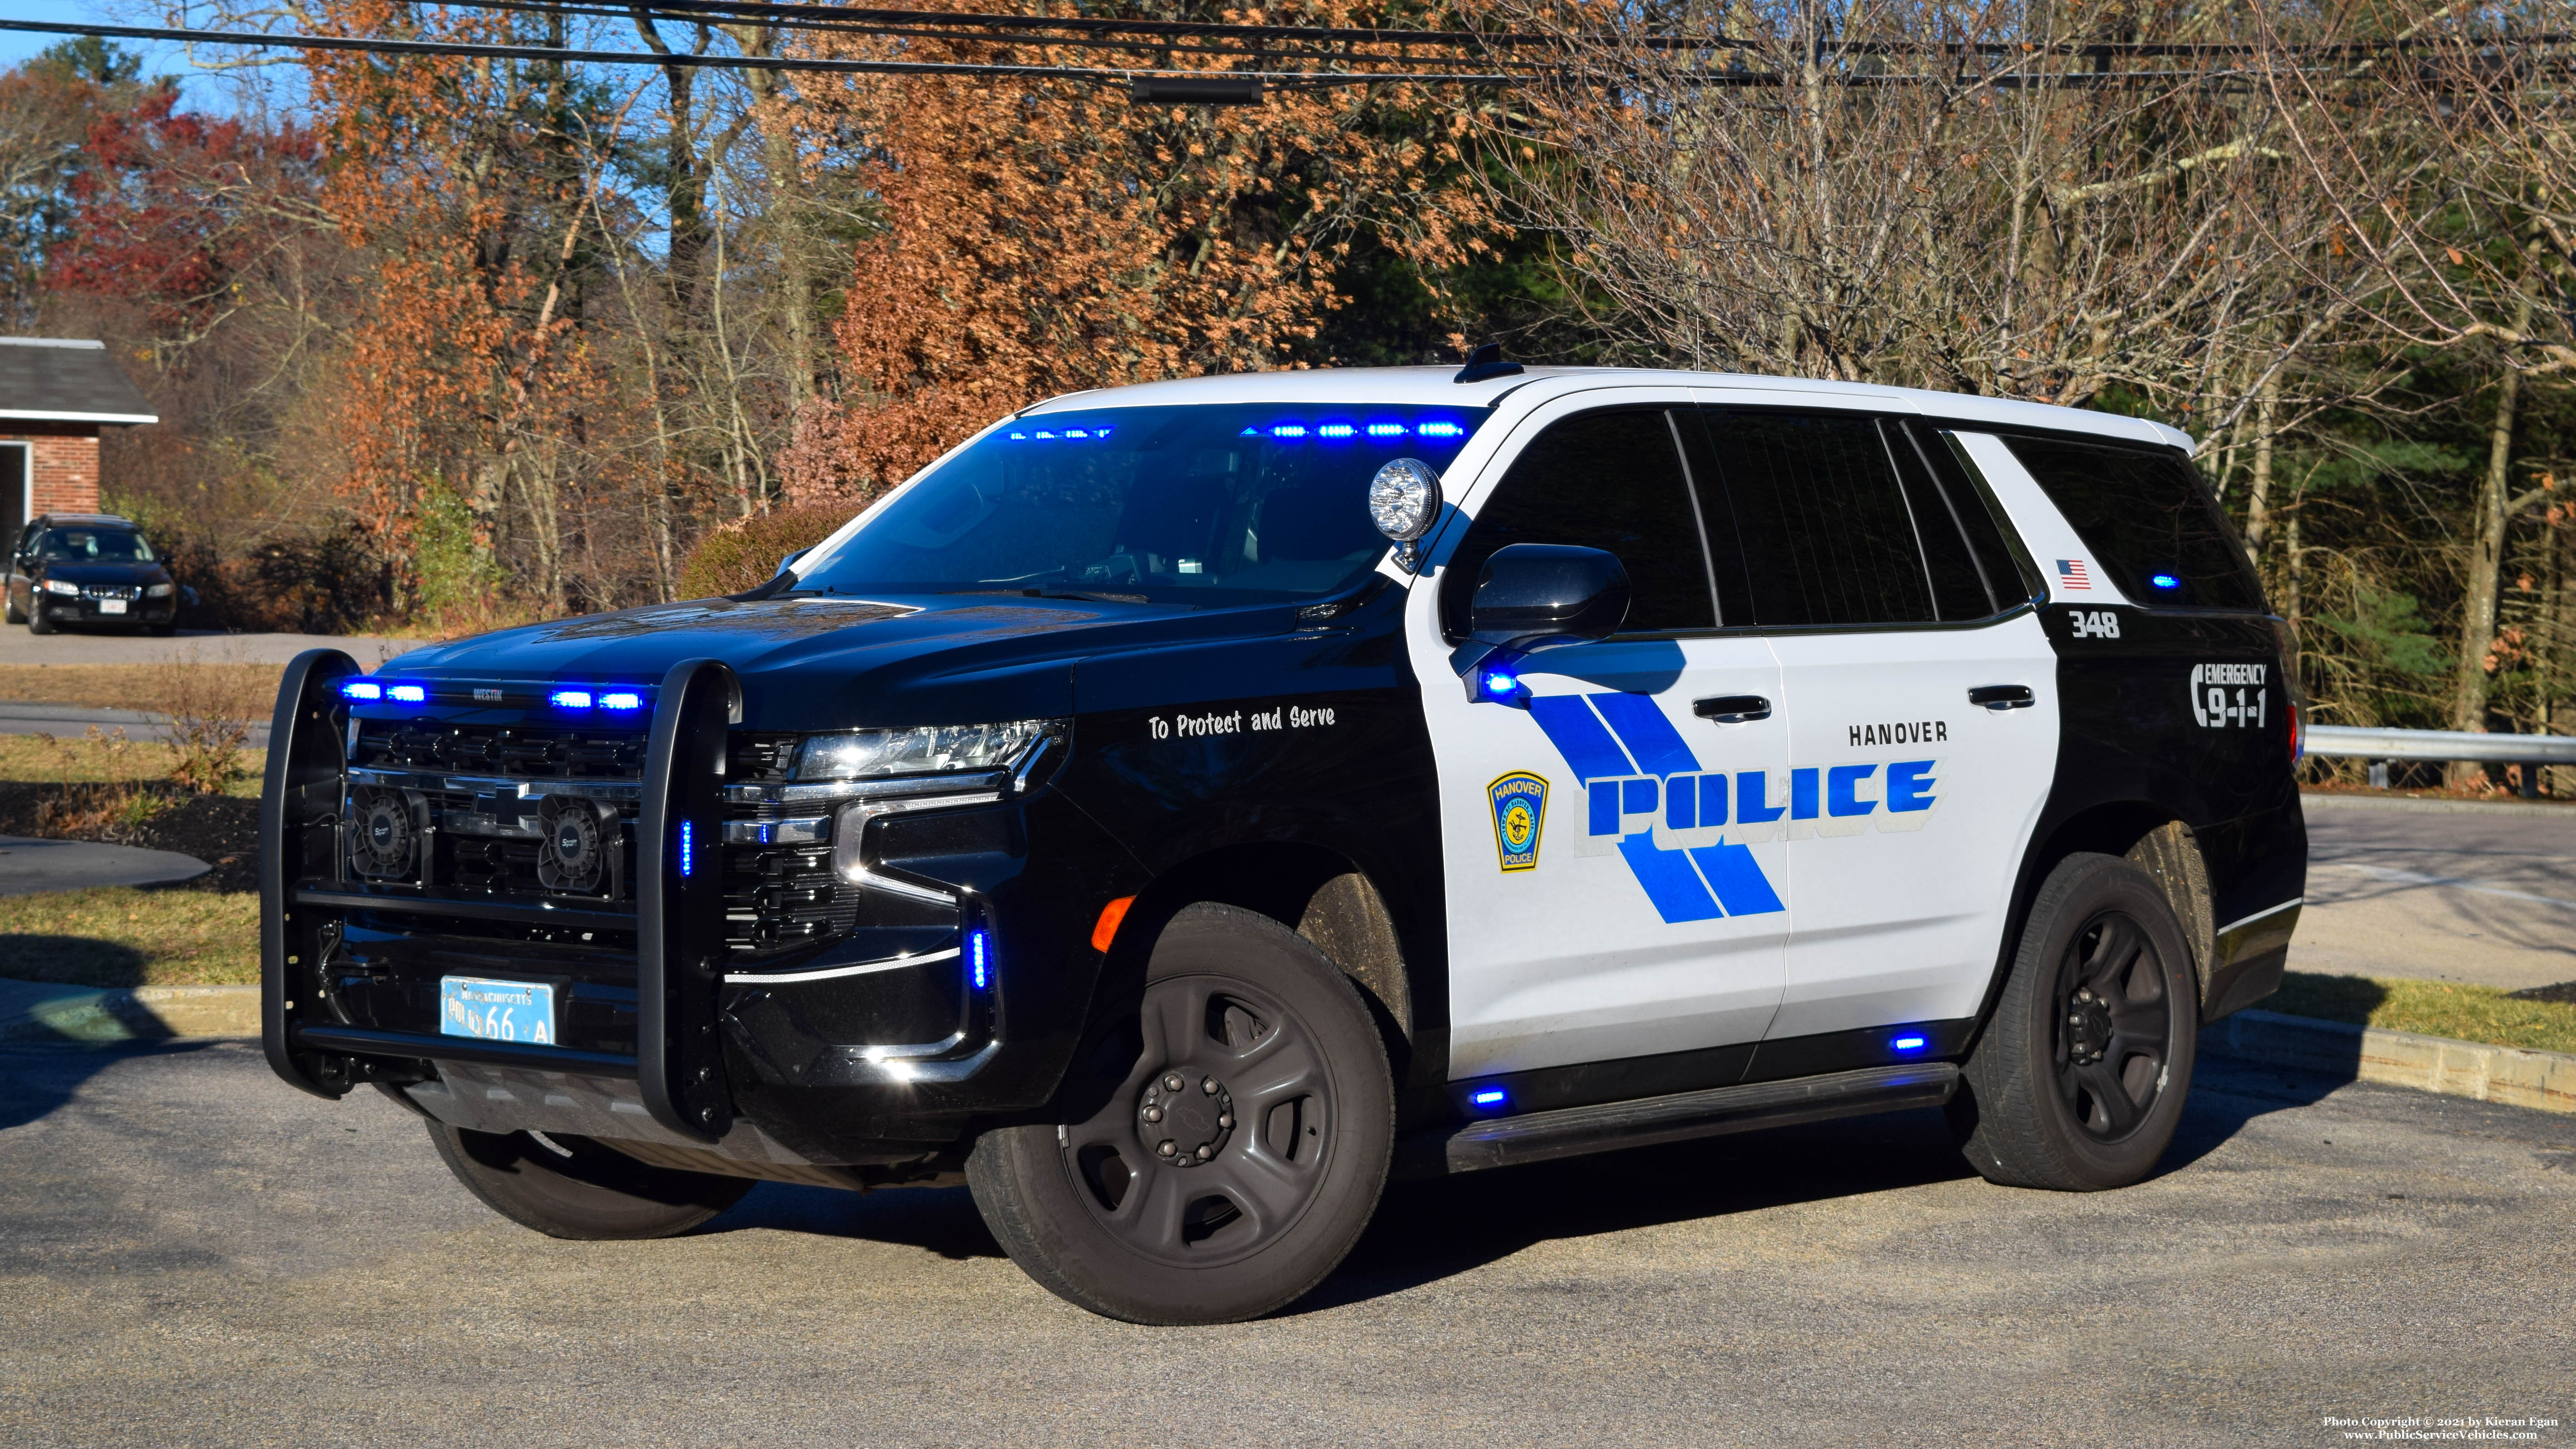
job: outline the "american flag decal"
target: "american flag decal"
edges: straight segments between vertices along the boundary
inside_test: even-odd
[[[2089,576],[2084,562],[2080,559],[2058,559],[2056,565],[2061,587],[2069,591],[2090,591]]]

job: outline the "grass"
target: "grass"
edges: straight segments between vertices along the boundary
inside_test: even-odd
[[[155,711],[164,708],[174,678],[183,674],[254,707],[254,717],[265,722],[282,676],[284,665],[215,662],[141,665],[84,665],[18,664],[0,665],[0,699],[45,702],[83,707]]]
[[[177,758],[167,745],[147,740],[116,741],[113,737],[58,736],[51,741],[36,735],[0,735],[0,781],[114,784],[163,778]],[[239,764],[246,773],[229,784],[224,793],[249,798],[259,796],[266,752],[248,747],[240,753]]]
[[[0,977],[106,987],[253,984],[259,979],[257,894],[114,887],[0,897]]]
[[[2576,1004],[2516,999],[2500,988],[2402,979],[2378,979],[2289,972],[2276,996],[2258,1004],[2262,1010],[2487,1044],[2562,1052],[2576,1052]]]

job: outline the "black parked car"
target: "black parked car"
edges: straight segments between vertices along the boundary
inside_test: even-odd
[[[133,522],[119,516],[91,514],[46,514],[32,520],[16,543],[7,580],[6,615],[9,623],[25,623],[32,634],[47,634],[67,625],[138,627],[165,637],[174,631],[180,604],[190,594],[174,581],[160,557]]]

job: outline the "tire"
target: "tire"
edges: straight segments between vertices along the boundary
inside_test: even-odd
[[[1313,945],[1272,919],[1230,906],[1200,903],[1179,911],[1154,942],[1141,989],[1104,1015],[1076,1057],[1051,1122],[991,1130],[979,1136],[966,1162],[970,1190],[984,1220],[1013,1260],[1041,1285],[1076,1305],[1112,1318],[1153,1325],[1235,1322],[1259,1317],[1306,1295],[1340,1263],[1369,1222],[1386,1180],[1394,1132],[1394,1093],[1385,1045],[1357,989]]]
[[[57,632],[57,627],[45,617],[40,601],[31,600],[27,615],[27,626],[31,635],[50,635]]]
[[[12,625],[22,625],[28,623],[28,617],[16,602],[13,595],[7,599],[5,607],[5,623]]]
[[[2191,1078],[2198,1021],[2197,979],[2182,929],[2154,878],[2125,859],[2076,853],[2051,870],[2035,900],[1994,1018],[1971,1054],[1949,1113],[1968,1161],[1982,1176],[1997,1184],[2068,1191],[2102,1190],[2134,1184],[2154,1169],[2176,1131]]]
[[[692,1173],[646,1165],[586,1138],[565,1135],[495,1134],[461,1129],[434,1120],[425,1124],[440,1156],[462,1184],[488,1207],[521,1225],[555,1237],[578,1240],[630,1240],[675,1236],[706,1222],[739,1201],[754,1184],[751,1179]]]

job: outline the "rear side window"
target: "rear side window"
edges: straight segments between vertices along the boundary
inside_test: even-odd
[[[2110,578],[2130,599],[2145,605],[2187,606],[2262,612],[2266,606],[2243,547],[2190,467],[2169,455],[2048,438],[2006,436],[2005,443],[2081,537]]]
[[[1479,510],[1466,537],[1450,557],[1441,600],[1444,626],[1451,638],[1464,638],[1477,577],[1491,554],[1513,543],[1544,543],[1598,548],[1620,557],[1632,583],[1632,603],[1621,632],[1663,632],[1711,629],[1716,623],[1713,591],[1699,524],[1671,424],[1663,410],[1604,410],[1579,414],[1551,425],[1525,448]]]
[[[1730,501],[1757,625],[1779,627],[1936,622],[1941,617],[1918,539],[1916,514],[1876,419],[1856,414],[1813,415],[1720,411],[1707,419],[1724,491]],[[1976,605],[1977,617],[1992,610]]]

